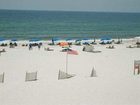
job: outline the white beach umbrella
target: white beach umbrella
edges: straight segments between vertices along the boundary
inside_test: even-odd
[[[135,37],[134,40],[137,40],[135,41],[140,42],[140,35],[139,37]]]
[[[80,41],[83,43],[90,43],[94,42],[94,39],[86,38]]]

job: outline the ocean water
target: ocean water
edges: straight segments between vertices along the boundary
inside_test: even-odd
[[[75,12],[55,11],[23,11],[15,10],[0,10],[0,37],[6,38],[10,38],[25,39],[34,38],[49,39],[53,37],[68,38],[86,38],[84,37],[93,38],[99,38],[104,36],[108,36],[114,38],[128,38],[138,36],[140,36],[140,13],[124,13],[94,12]]]

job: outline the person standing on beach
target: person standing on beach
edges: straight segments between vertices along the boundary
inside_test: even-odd
[[[30,43],[29,45],[29,50],[31,50],[32,49],[32,45]]]
[[[38,44],[38,48],[40,51],[41,45],[41,44]]]

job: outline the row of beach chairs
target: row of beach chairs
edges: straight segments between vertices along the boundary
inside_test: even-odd
[[[37,77],[37,71],[35,72],[26,72],[25,81],[25,82],[30,81],[37,81],[38,80]],[[59,70],[58,76],[58,80],[64,79],[68,79],[73,77],[77,75],[73,74],[69,74],[63,71]],[[0,74],[0,83],[4,83],[4,81],[5,73],[1,73],[3,74]],[[90,77],[97,77],[96,72],[93,67],[91,74],[90,73]]]
[[[25,80],[26,82],[29,81],[36,81],[37,79],[37,71],[35,72],[26,72]],[[67,79],[75,76],[75,74],[69,74],[66,72],[59,70],[58,76],[58,80],[63,79]],[[134,60],[134,75],[137,74],[140,74],[140,60]],[[91,77],[97,77],[96,72],[93,66],[90,76]],[[1,73],[3,74],[0,74],[0,83],[4,83],[4,81],[5,73]],[[136,72],[137,70],[137,73]]]

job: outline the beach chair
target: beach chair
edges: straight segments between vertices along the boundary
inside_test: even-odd
[[[0,74],[0,83],[4,83],[4,73],[2,74]]]
[[[54,51],[54,49],[50,49],[48,46],[48,48],[44,48],[45,51]]]
[[[36,81],[37,79],[37,72],[26,72],[25,82],[26,81]]]
[[[113,45],[111,46],[105,47],[109,49],[114,49],[115,47]]]
[[[140,60],[134,60],[134,76],[136,73],[137,70],[137,74],[140,74]]]
[[[90,77],[97,77],[96,72],[94,68],[93,66]]]
[[[130,45],[125,48],[135,48],[135,46]]]
[[[63,79],[67,79],[71,78],[75,76],[74,74],[69,74],[60,70],[59,69],[58,80]]]
[[[0,50],[0,53],[5,52],[7,51],[5,49],[1,49],[3,50]]]

